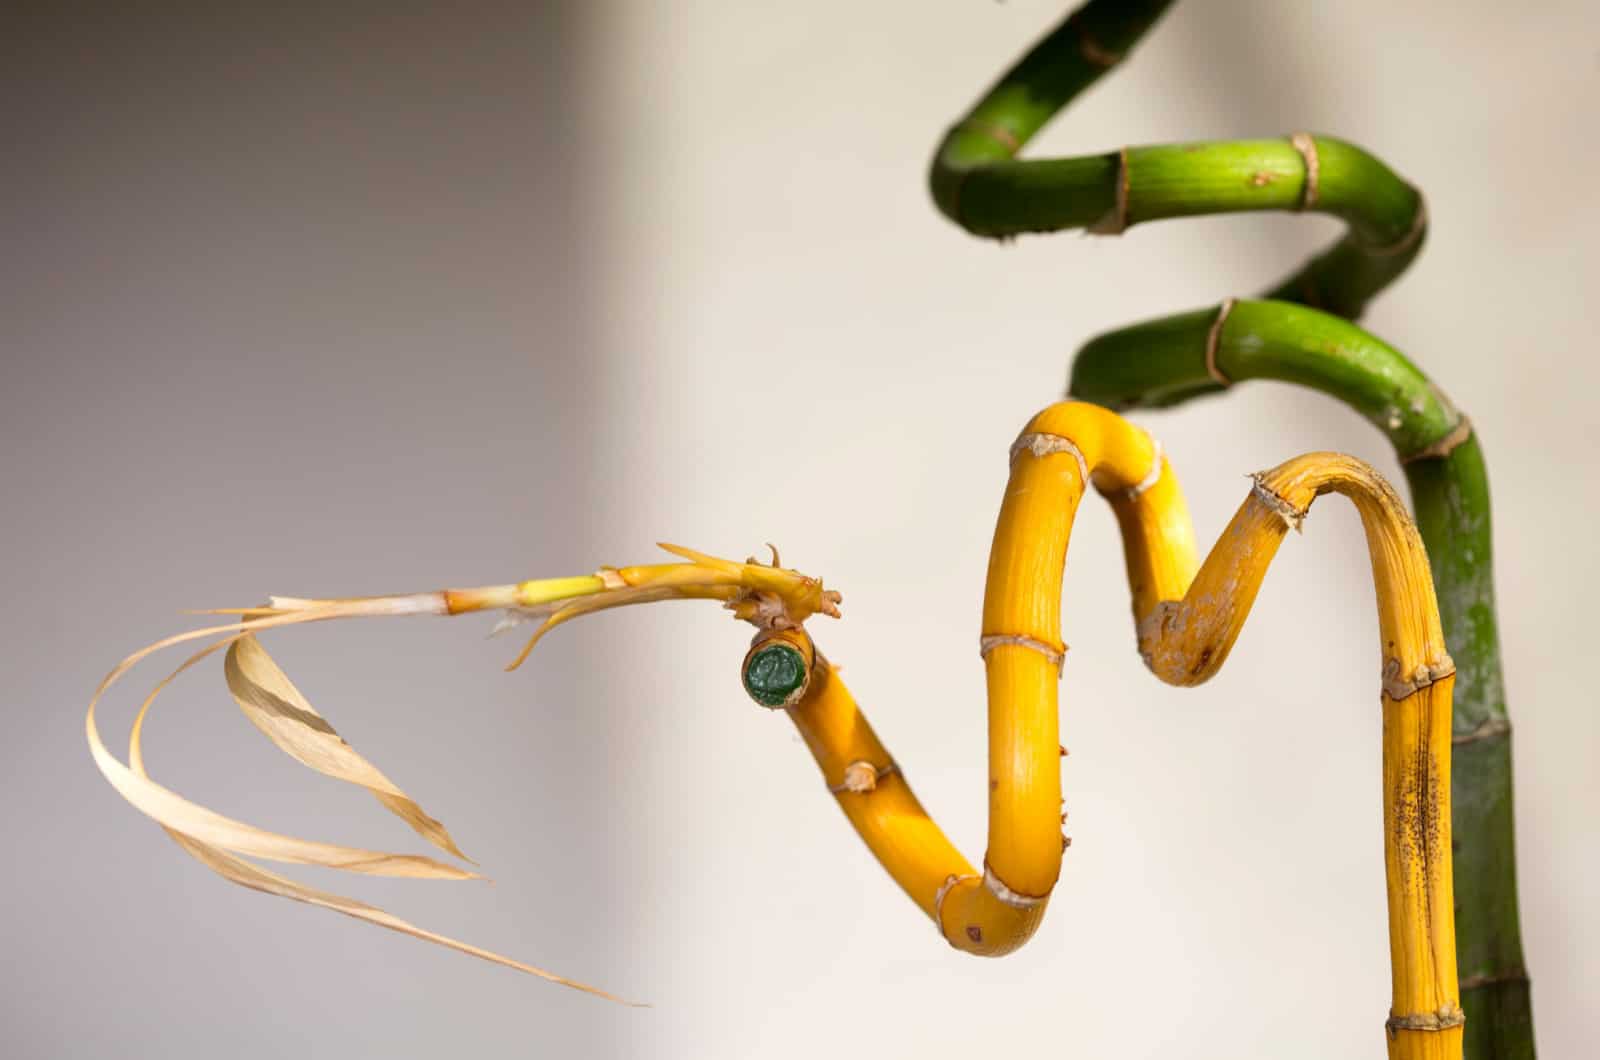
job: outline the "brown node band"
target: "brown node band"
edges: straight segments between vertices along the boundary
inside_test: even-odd
[[[1106,48],[1089,33],[1076,13],[1069,18],[1069,22],[1076,35],[1080,54],[1088,64],[1102,70],[1108,69],[1123,59],[1123,54]]]
[[[1071,440],[1063,436],[1038,432],[1025,432],[1018,437],[1009,451],[1009,458],[1014,461],[1020,452],[1030,452],[1036,459],[1055,453],[1070,453],[1076,461],[1082,485],[1087,489],[1090,479],[1086,461],[1081,451]]]
[[[1443,654],[1434,663],[1423,663],[1408,677],[1401,677],[1399,660],[1391,657],[1385,662],[1382,672],[1382,690],[1391,701],[1397,702],[1456,673],[1455,664],[1449,655]]]
[[[994,648],[1005,645],[1019,646],[1037,652],[1053,663],[1059,671],[1062,667],[1067,646],[1063,645],[1059,650],[1046,642],[1024,635],[1002,634],[980,636],[980,654],[985,660]]]
[[[1473,429],[1469,418],[1463,414],[1454,428],[1443,437],[1419,450],[1400,459],[1402,465],[1426,459],[1444,458],[1472,437]]]
[[[942,905],[950,890],[964,880],[976,880],[981,878],[976,875],[962,875],[950,874],[936,891],[933,917],[936,929],[944,937],[942,925]]]
[[[1290,136],[1289,142],[1303,158],[1305,167],[1305,178],[1298,210],[1303,211],[1311,210],[1317,205],[1319,190],[1320,162],[1314,136],[1305,132],[1296,132]]]
[[[1479,974],[1466,977],[1460,981],[1460,990],[1464,993],[1470,990],[1507,983],[1529,983],[1530,979],[1525,969],[1520,967],[1500,972]]]
[[[1037,907],[1047,901],[1048,896],[1034,896],[1013,890],[1000,879],[989,864],[985,860],[983,880],[985,887],[1002,903],[1015,908],[1025,909]]]
[[[1452,746],[1460,746],[1485,741],[1508,734],[1513,730],[1510,721],[1504,718],[1492,717],[1486,719],[1470,731],[1452,736]],[[1461,989],[1467,989],[1464,980]]]
[[[1208,375],[1215,381],[1224,386],[1230,386],[1232,381],[1223,373],[1217,363],[1218,351],[1223,326],[1234,306],[1237,299],[1227,298],[1220,306],[1217,314],[1207,334],[1205,349],[1205,365]]]
[[[1289,529],[1301,531],[1307,511],[1295,508],[1292,504],[1265,485],[1262,479],[1263,473],[1256,473],[1249,476],[1253,480],[1252,494],[1257,500],[1280,517]]]
[[[1418,206],[1410,228],[1400,239],[1389,245],[1376,247],[1368,247],[1364,250],[1369,256],[1390,257],[1404,253],[1412,248],[1420,239],[1426,229],[1428,221],[1428,212],[1426,199],[1420,189],[1414,189],[1418,196]]]
[[[1141,481],[1123,491],[1124,496],[1130,500],[1134,500],[1155,486],[1162,476],[1164,465],[1164,453],[1160,442],[1146,432],[1146,436],[1151,442],[1153,453],[1151,469]]]
[[[1006,149],[1009,154],[1014,155],[1020,150],[1022,143],[1010,130],[996,124],[968,119],[959,123],[952,129],[952,133],[959,131],[968,131],[989,139]]]
[[[1114,210],[1085,229],[1089,233],[1099,235],[1119,235],[1125,231],[1128,226],[1128,216],[1130,173],[1128,148],[1124,146],[1117,152],[1118,166],[1118,174],[1116,180]]]
[[[1464,1025],[1466,1016],[1459,1007],[1447,1003],[1434,1012],[1408,1014],[1403,1016],[1392,1015],[1386,1020],[1385,1027],[1388,1036],[1392,1041],[1400,1031],[1441,1031]]]

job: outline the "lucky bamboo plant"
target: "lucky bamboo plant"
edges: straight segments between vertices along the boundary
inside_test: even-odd
[[[1250,379],[1271,379],[1313,387],[1350,405],[1386,434],[1405,470],[1420,531],[1432,561],[1446,639],[1462,666],[1454,716],[1456,885],[1462,995],[1467,1017],[1467,1056],[1521,1059],[1534,1056],[1529,983],[1522,956],[1516,892],[1509,721],[1501,669],[1493,585],[1490,507],[1484,455],[1467,417],[1405,356],[1354,324],[1369,301],[1412,263],[1426,238],[1427,212],[1422,193],[1362,149],[1334,138],[1302,132],[1269,140],[1134,147],[1082,158],[1016,160],[1020,149],[1051,117],[1122,59],[1167,8],[1171,0],[1091,0],[1040,41],[953,127],[938,149],[930,177],[934,199],[946,216],[974,234],[992,237],[1078,228],[1114,235],[1137,223],[1166,218],[1255,210],[1315,211],[1336,216],[1350,226],[1344,238],[1257,299],[1240,299],[1111,332],[1087,343],[1073,363],[1070,394],[1115,408],[1172,406]]]
[[[140,753],[143,725],[156,696],[178,673],[222,650],[228,687],[244,714],[281,749],[313,770],[364,787],[438,849],[465,860],[444,827],[339,736],[273,662],[256,635],[279,627],[346,618],[502,612],[501,629],[537,622],[513,669],[551,627],[600,609],[678,598],[715,599],[757,630],[739,672],[750,698],[793,719],[843,812],[891,876],[957,950],[1000,956],[1024,944],[1040,923],[1064,856],[1057,689],[1067,648],[1060,637],[1061,583],[1074,513],[1091,485],[1110,503],[1121,529],[1140,654],[1158,678],[1173,685],[1198,685],[1222,667],[1277,548],[1322,493],[1342,493],[1357,507],[1366,533],[1379,609],[1384,831],[1393,1002],[1383,1027],[1391,1058],[1531,1057],[1532,1033],[1517,930],[1506,717],[1496,648],[1484,461],[1468,422],[1406,358],[1350,323],[1369,298],[1400,273],[1421,248],[1426,217],[1421,195],[1361,149],[1324,137],[1128,149],[1089,158],[1018,161],[1015,154],[1052,115],[1123,57],[1168,4],[1149,0],[1091,0],[1030,51],[948,134],[935,156],[931,187],[941,211],[974,234],[996,236],[1079,227],[1111,235],[1147,219],[1249,209],[1324,210],[1349,221],[1349,235],[1262,300],[1241,300],[1104,335],[1087,345],[1072,368],[1071,401],[1044,409],[1018,436],[990,554],[979,647],[987,672],[989,839],[980,865],[967,861],[927,815],[805,624],[815,614],[839,616],[840,594],[779,563],[733,562],[668,545],[684,562],[602,569],[591,575],[381,597],[272,600],[134,652],[107,676],[91,701],[85,725],[95,763],[121,794],[196,858],[234,883],[340,912],[609,998],[613,995],[415,926],[369,904],[306,886],[251,862],[250,857],[387,876],[466,880],[476,873],[445,860],[295,839],[216,814],[153,781]],[[1346,400],[1385,431],[1404,461],[1417,520],[1368,465],[1337,453],[1310,453],[1263,472],[1202,563],[1173,466],[1154,439],[1111,408],[1168,406],[1255,377],[1302,382]],[[106,690],[149,654],[196,640],[201,646],[150,692],[136,714],[125,763],[102,740],[95,713]]]

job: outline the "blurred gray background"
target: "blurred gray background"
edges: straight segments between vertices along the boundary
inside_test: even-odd
[[[399,882],[298,872],[433,927],[655,1004],[628,1011],[339,917],[230,887],[187,858],[103,783],[83,747],[82,709],[98,678],[123,654],[182,625],[181,608],[478,584],[655,560],[658,538],[740,557],[766,541],[846,593],[845,621],[816,630],[931,809],[974,857],[983,839],[983,687],[975,640],[985,561],[1009,443],[1028,415],[1061,393],[1070,351],[1097,331],[1257,289],[1338,233],[1325,218],[1239,217],[1148,226],[1115,241],[1060,235],[999,247],[967,238],[935,216],[922,180],[938,134],[1061,9],[1056,3],[826,3],[8,7],[0,37],[0,246],[0,489],[9,604],[0,620],[8,693],[3,1019],[11,1056],[1005,1056],[1033,1049],[1096,1057],[1378,1056],[1387,999],[1372,592],[1355,514],[1331,499],[1285,548],[1224,674],[1195,692],[1160,687],[1136,658],[1113,521],[1088,504],[1068,560],[1064,704],[1072,846],[1048,923],[1024,952],[990,963],[951,952],[881,873],[833,806],[788,723],[751,707],[736,682],[746,634],[709,605],[673,604],[592,618],[553,634],[518,674],[479,618],[317,626],[268,640],[284,667],[347,737],[447,824],[495,885]],[[1600,11],[1588,2],[1304,5],[1219,0],[1181,4],[1125,67],[1029,148],[1040,153],[1316,129],[1362,142],[1427,190],[1434,224],[1425,255],[1366,322],[1423,364],[1473,417],[1492,464],[1503,631],[1513,710],[1524,933],[1544,1057],[1581,1056],[1600,965],[1598,720],[1588,671],[1595,499],[1596,197]],[[241,721],[213,664],[175,686],[149,726],[153,775],[198,801],[269,828],[366,846],[416,846],[370,799],[290,763]],[[1326,398],[1255,384],[1219,401],[1143,418],[1173,454],[1206,543],[1245,494],[1244,473],[1312,448],[1345,449],[1399,473],[1377,432]],[[103,726],[120,749],[138,682],[109,702]]]

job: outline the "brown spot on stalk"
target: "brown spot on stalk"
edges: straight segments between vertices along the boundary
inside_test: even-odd
[[[1442,859],[1443,820],[1440,811],[1442,800],[1439,764],[1431,749],[1421,744],[1408,756],[1402,767],[1395,795],[1393,829],[1396,850],[1403,869],[1413,861],[1420,862],[1419,876],[1424,895],[1433,887],[1432,865]],[[1425,897],[1420,904],[1425,913],[1432,907]]]

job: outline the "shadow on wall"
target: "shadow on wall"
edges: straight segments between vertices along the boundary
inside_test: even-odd
[[[87,761],[80,707],[106,668],[126,651],[182,626],[181,608],[255,604],[267,593],[346,595],[503,581],[592,564],[591,432],[597,420],[589,257],[577,223],[595,212],[585,171],[578,4],[359,9],[303,4],[247,9],[191,4],[72,13],[44,5],[8,13],[0,72],[7,96],[2,317],[5,537],[14,605],[2,620],[15,713],[5,753],[8,802],[35,807],[24,839],[34,871],[7,874],[4,904],[16,914],[6,936],[20,979],[2,1003],[17,1055],[231,1055],[479,1053],[529,1036],[567,1055],[613,1053],[615,1014],[552,987],[333,915],[235,889],[198,867],[111,792]],[[626,990],[627,943],[612,930],[617,835],[571,809],[570,791],[614,785],[605,714],[573,706],[608,700],[602,667],[571,642],[514,678],[499,673],[513,646],[482,644],[471,621],[320,628],[267,641],[297,683],[350,740],[448,824],[499,885],[391,882],[286,869],[311,883],[372,900],[420,924]],[[236,715],[214,661],[179,683],[154,713],[147,742],[153,776],[207,806],[274,830],[332,841],[410,849],[415,840],[362,797],[288,764]],[[120,751],[134,687],[103,712],[106,738]]]

